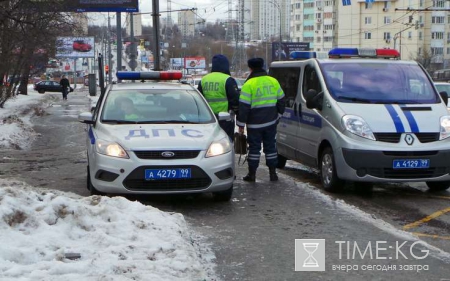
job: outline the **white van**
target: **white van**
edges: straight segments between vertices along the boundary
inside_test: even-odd
[[[279,81],[286,97],[286,110],[278,125],[277,144],[279,156],[279,168],[283,168],[288,158],[319,169],[324,190],[337,191],[341,189],[345,181],[352,181],[358,186],[370,186],[374,182],[410,182],[425,181],[430,190],[437,191],[447,189],[450,185],[450,117],[446,107],[448,95],[444,92],[438,93],[429,76],[423,68],[415,62],[398,60],[399,54],[396,50],[388,49],[375,50],[350,48],[336,48],[329,52],[330,59],[316,59],[312,52],[303,52],[307,59],[299,61],[273,62],[268,73]]]

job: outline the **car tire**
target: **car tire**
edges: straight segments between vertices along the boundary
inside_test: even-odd
[[[44,94],[45,92],[45,90],[41,89],[37,91],[39,92],[37,93]]]
[[[428,187],[431,192],[443,191],[449,188],[450,186],[450,181],[437,181],[435,182],[426,182],[427,187]]]
[[[88,165],[87,167],[87,188],[90,192],[90,195],[105,195],[104,193],[97,190],[93,185],[91,181],[90,174],[90,170]]]
[[[226,202],[231,200],[233,191],[233,187],[232,185],[229,189],[222,191],[214,192],[212,193],[214,201],[219,202]]]
[[[289,160],[285,157],[279,154],[278,155],[277,165],[276,168],[283,169],[285,167],[286,163],[287,160]]]
[[[344,185],[344,181],[338,178],[336,170],[335,161],[333,151],[331,147],[326,147],[323,151],[321,155],[319,165],[320,163],[320,177],[322,185],[325,190],[329,192],[337,192],[342,191]]]

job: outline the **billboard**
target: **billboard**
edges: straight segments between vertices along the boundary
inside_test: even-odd
[[[281,54],[279,54],[279,42],[273,42],[272,45],[272,61],[278,61],[279,59],[279,55],[281,56],[281,60],[289,60],[290,58],[290,53],[294,51],[309,51],[310,49],[309,42],[282,42],[281,47]]]
[[[62,6],[64,11],[69,12],[122,12],[139,12],[138,4],[139,0],[63,0]]]
[[[183,58],[170,58],[170,66],[175,69],[181,69],[183,66]]]
[[[205,57],[185,57],[184,60],[184,67],[187,69],[205,69],[206,67],[206,62]]]
[[[94,41],[94,37],[57,37],[56,44],[56,58],[94,58],[95,56],[94,48],[95,44]]]

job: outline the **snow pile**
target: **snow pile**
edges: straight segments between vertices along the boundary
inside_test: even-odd
[[[84,197],[56,191],[42,190],[38,191],[21,183],[0,180],[0,260],[0,280],[190,280],[206,280],[206,274],[182,214],[163,212],[150,206],[145,206],[138,202],[132,202],[122,197],[111,198],[98,196]],[[69,259],[69,254],[79,254],[81,258]]]

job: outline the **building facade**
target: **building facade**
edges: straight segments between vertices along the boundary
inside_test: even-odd
[[[178,12],[178,27],[183,37],[192,37],[195,35],[196,23],[196,18],[195,14],[191,11],[182,11]]]
[[[250,30],[250,40],[262,40],[266,41],[273,40],[279,40],[281,31],[282,41],[290,41],[290,34],[289,30],[290,28],[290,0],[251,0],[251,5],[246,8],[250,11],[251,19],[246,23],[249,25],[248,30]],[[315,0],[308,0],[313,1]]]
[[[309,42],[312,49],[316,51],[329,51],[332,47],[387,48],[396,49],[400,51],[402,59],[417,60],[429,69],[450,68],[450,15],[447,11],[450,7],[450,1],[442,0],[397,0],[377,1],[368,3],[364,0],[357,0],[345,1],[351,5],[344,5],[344,1],[339,0],[291,0],[290,9],[290,37],[293,42]]]

